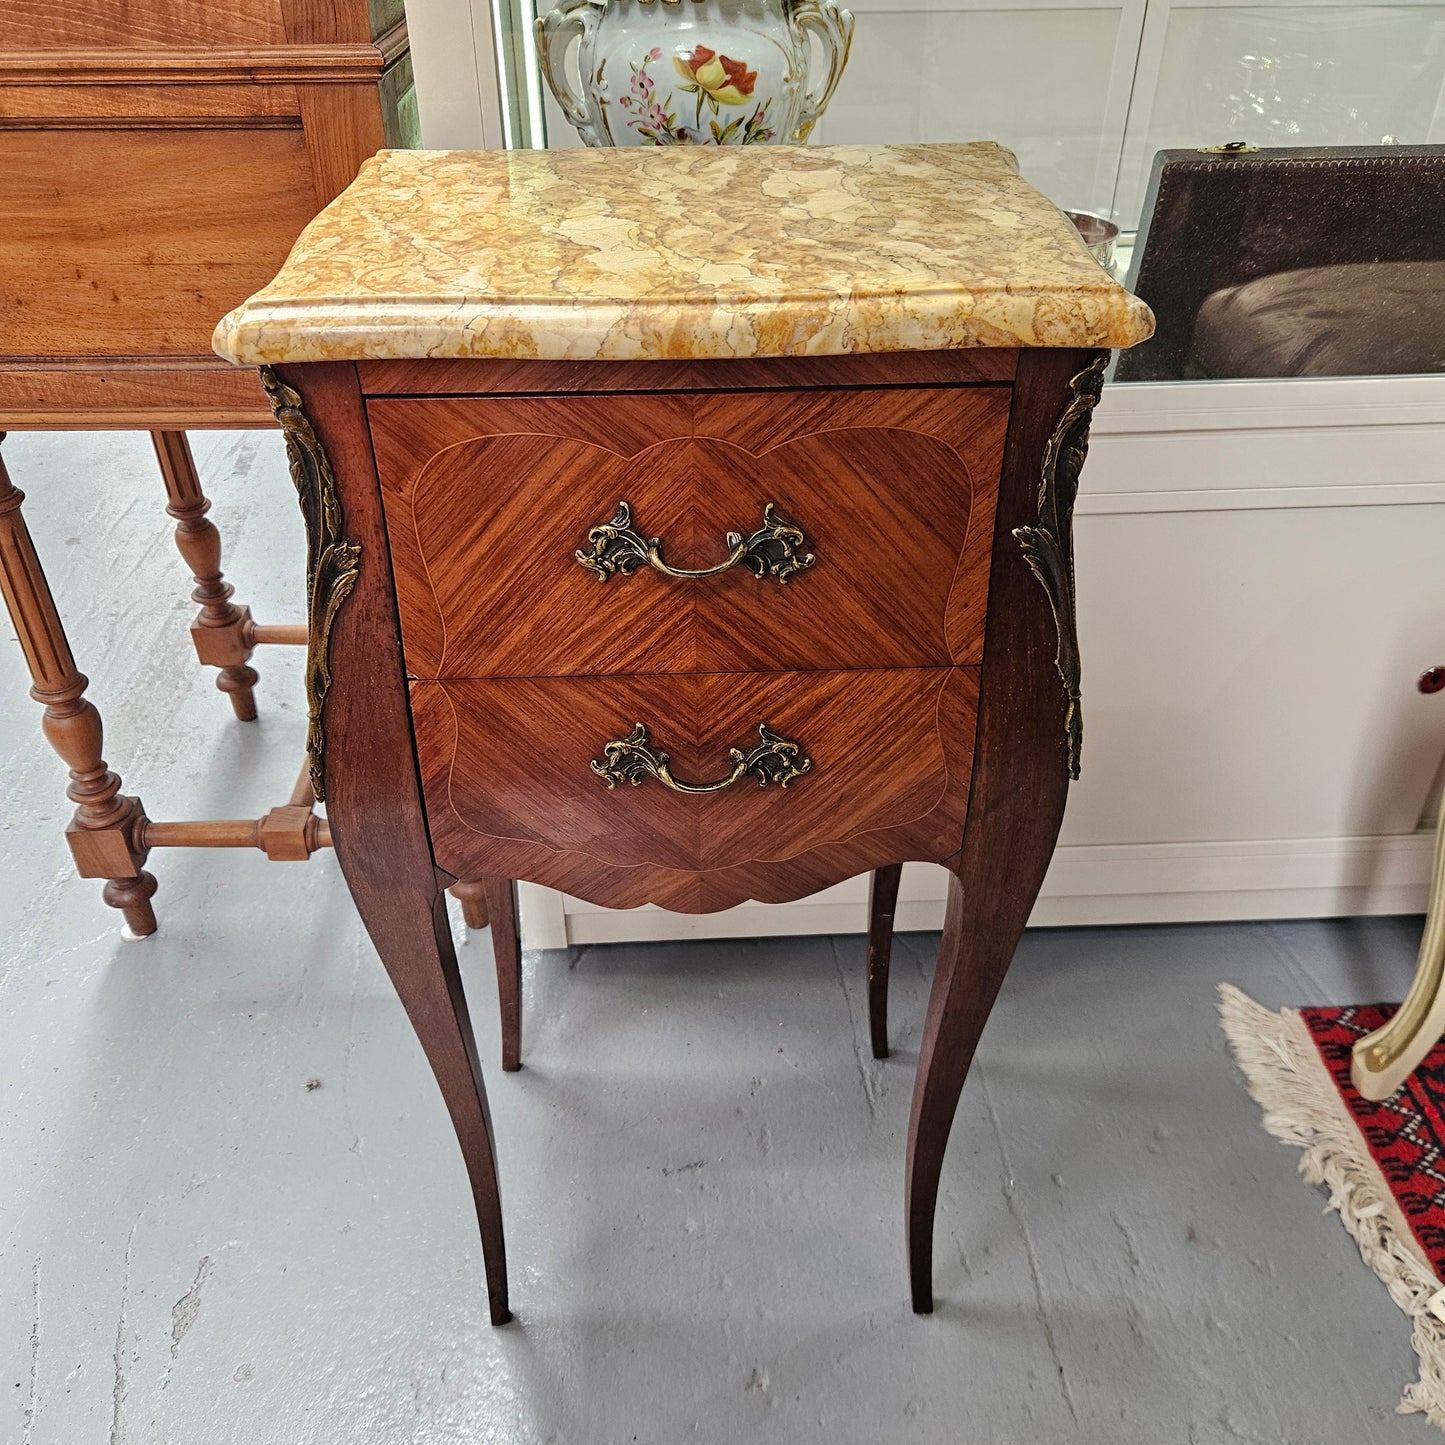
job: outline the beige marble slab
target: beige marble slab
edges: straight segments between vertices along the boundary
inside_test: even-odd
[[[221,355],[242,364],[373,358],[470,357],[631,360],[812,355],[980,347],[1128,347],[1153,333],[1152,313],[1099,267],[1063,214],[1019,177],[1012,153],[992,143],[870,147],[686,147],[504,152],[383,152],[366,163],[355,182],[306,228],[276,279],[219,323],[213,343]]]

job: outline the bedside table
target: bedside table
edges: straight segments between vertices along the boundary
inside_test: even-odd
[[[309,527],[311,766],[346,880],[434,1068],[463,1147],[481,1225],[493,1320],[508,1318],[502,1226],[485,1092],[445,915],[444,887],[480,883],[493,921],[503,1013],[503,1068],[520,1063],[521,1005],[514,880],[542,883],[611,907],[651,903],[691,912],[799,898],[864,870],[874,874],[868,965],[874,1048],[885,1053],[888,942],[901,862],[936,861],[952,872],[947,919],[921,1049],[907,1150],[907,1251],[914,1309],[931,1310],[932,1221],[944,1148],[969,1063],[1051,856],[1081,740],[1070,516],[1108,349],[1146,338],[1153,318],[1096,265],[1062,214],[1018,179],[1011,155],[992,144],[941,146],[381,154],[304,234],[276,280],[220,324],[217,351],[263,370]]]

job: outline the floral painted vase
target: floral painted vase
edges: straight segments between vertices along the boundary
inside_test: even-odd
[[[854,27],[853,14],[828,0],[625,0],[567,0],[536,22],[541,69],[556,100],[587,146],[705,144],[804,143],[826,107],[846,65]],[[814,36],[820,41],[825,67],[819,84],[809,85]]]

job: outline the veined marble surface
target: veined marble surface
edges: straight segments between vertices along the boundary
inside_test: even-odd
[[[365,164],[355,182],[306,228],[277,277],[216,327],[215,350],[240,364],[379,358],[464,357],[606,360],[762,357],[989,347],[1129,347],[1153,333],[1153,314],[1098,266],[1063,213],[1021,179],[1012,153],[993,143],[834,147],[684,147],[541,151],[384,151]]]

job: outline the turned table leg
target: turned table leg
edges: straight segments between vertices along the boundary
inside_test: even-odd
[[[168,496],[167,513],[176,520],[175,543],[195,582],[192,598],[201,608],[190,630],[201,663],[218,667],[217,688],[229,696],[237,719],[252,721],[257,715],[253,689],[259,676],[248,663],[255,646],[249,609],[232,603],[233,588],[221,575],[221,535],[207,516],[211,503],[202,491],[187,437],[183,431],[153,431],[151,435]]]
[[[913,1309],[931,1313],[934,1218],[942,1164],[957,1104],[979,1039],[1043,881],[1057,838],[1071,776],[1077,776],[1081,737],[1078,655],[1074,627],[1071,512],[1107,354],[1038,350],[1021,354],[1000,482],[974,761],[962,849],[953,862],[943,938],[923,1030],[910,1118],[905,1187],[905,1228]]]
[[[1412,987],[1398,1011],[1381,1027],[1354,1045],[1351,1062],[1352,1081],[1363,1098],[1383,1101],[1395,1092],[1445,1033],[1445,808],[1437,827],[1429,905]]]
[[[14,487],[0,459],[0,587],[33,680],[31,696],[44,707],[42,726],[47,740],[71,770],[67,796],[78,806],[65,834],[82,877],[105,879],[104,902],[122,911],[130,934],[139,938],[155,932],[157,925],[150,901],[157,882],[143,867],[148,851],[141,839],[145,818],[139,799],[121,795],[121,779],[104,762],[102,721],[96,708],[84,695],[88,680],[76,667],[55,603],[21,512],[24,494]]]
[[[511,1073],[520,1069],[520,1049],[522,1022],[522,989],[521,944],[517,905],[517,887],[514,880],[489,876],[483,882],[486,906],[490,919],[500,1004],[503,1070]]]
[[[453,885],[448,891],[461,903],[464,923],[468,930],[480,930],[488,927],[488,916],[485,897],[486,885],[480,881],[462,881]]]
[[[872,1053],[877,1060],[889,1057],[887,1033],[888,991],[895,911],[902,864],[880,867],[871,874],[868,903],[867,969],[868,1006]]]

